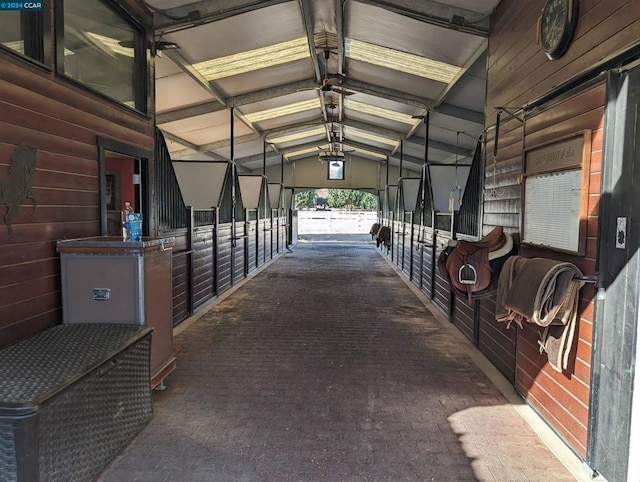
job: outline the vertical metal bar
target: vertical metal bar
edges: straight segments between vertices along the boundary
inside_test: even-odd
[[[219,208],[215,208],[213,212],[213,238],[212,242],[213,246],[212,248],[213,254],[212,258],[214,274],[214,281],[213,292],[214,296],[218,294],[220,284],[219,267],[218,249],[219,243]]]
[[[193,287],[194,283],[194,261],[195,257],[194,248],[194,211],[193,207],[189,207],[187,242],[187,250],[190,252],[188,256],[188,271],[189,275],[188,278],[189,302],[188,311],[190,316],[192,316],[194,311],[194,291]]]
[[[280,180],[281,183],[284,187],[284,155],[281,155],[281,170],[280,175],[281,173]]]
[[[385,188],[388,187],[389,183],[389,158],[387,155],[386,164],[386,181]]]
[[[493,153],[494,161],[497,156],[498,150],[499,133],[500,123],[500,119],[502,110],[501,109],[497,109],[496,118],[495,130],[494,139],[494,146]]]
[[[235,129],[234,120],[234,107],[230,107],[230,144],[231,176],[231,258],[230,262],[231,266],[231,286],[234,286],[235,270],[235,250],[237,242],[236,239],[236,173],[235,156],[234,133]]]
[[[265,139],[263,142],[263,175],[266,176],[266,158],[267,144]]]
[[[399,171],[399,178],[401,178],[403,177],[402,173],[403,167],[403,140],[401,140],[400,143],[400,152]]]

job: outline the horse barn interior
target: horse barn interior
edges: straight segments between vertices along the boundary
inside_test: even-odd
[[[418,358],[438,353],[451,364],[471,355],[484,361],[576,462],[583,477],[612,481],[640,481],[640,440],[639,205],[640,0],[46,0],[35,3],[2,3],[0,10],[0,204],[7,208],[0,226],[0,480],[88,480],[97,478],[138,433],[160,433],[155,421],[169,417],[175,432],[182,411],[212,400],[179,402],[171,397],[214,386],[212,378],[197,378],[211,356],[233,349],[242,333],[208,331],[207,320],[281,315],[279,329],[295,331],[313,310],[350,313],[362,262],[391,269],[459,341],[455,346],[436,331]],[[315,289],[310,272],[320,257],[297,241],[296,192],[324,188],[348,188],[374,193],[379,199],[376,239],[360,251],[336,244],[325,262],[349,282],[320,304],[303,305],[280,291],[277,305],[259,297],[265,283],[302,294]],[[389,437],[383,446],[370,438],[365,463],[354,454],[344,433],[344,418],[312,433],[342,447],[342,457],[355,462],[340,473],[325,452],[324,472],[229,472],[226,479],[367,480],[564,480],[558,475],[501,475],[477,468],[485,445],[497,447],[497,417],[473,454],[457,436],[447,446],[469,459],[464,475],[428,452],[418,453],[425,470],[409,473],[408,447]],[[351,313],[354,330],[325,321],[327,345],[309,343],[312,358],[340,345],[341,336],[360,336],[345,345],[351,360],[389,327],[355,328],[361,317]],[[381,313],[400,324],[414,322],[422,305],[398,295],[383,307],[371,299],[371,320]],[[567,268],[541,304],[566,310],[542,324],[530,321],[540,317],[541,265]],[[426,385],[416,397],[438,392],[454,404],[477,389],[471,376],[466,389]],[[171,473],[180,480],[224,480],[189,464]],[[367,418],[366,428],[398,435],[401,414],[388,409],[396,425]],[[149,455],[144,480],[172,480],[159,461]],[[382,381],[395,366],[392,335],[384,363],[372,361]],[[541,470],[549,463],[518,447],[509,463],[528,461]],[[200,434],[209,421],[184,416],[182,422]],[[398,472],[375,472],[392,453],[407,452],[387,464]],[[130,217],[123,237],[124,202],[142,216]],[[134,480],[123,467],[104,480]],[[231,450],[221,457],[232,466],[243,455]],[[382,401],[364,387],[366,408]],[[425,375],[404,366],[406,383]],[[203,447],[186,446],[193,465]],[[266,337],[277,337],[255,324],[243,325]],[[255,457],[254,470],[276,463]],[[198,330],[213,336],[205,350]],[[260,366],[253,378],[270,374],[270,366]],[[295,456],[277,470],[294,470]],[[250,348],[259,351],[262,341],[255,337]],[[501,258],[493,256],[498,233]],[[485,260],[473,267],[474,251]],[[320,279],[332,289],[330,272]],[[224,397],[226,388],[205,397]]]

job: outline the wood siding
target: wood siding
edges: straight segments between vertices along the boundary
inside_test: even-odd
[[[214,277],[216,261],[215,256],[215,229],[213,225],[208,226],[201,226],[194,229],[193,238],[193,268],[192,293],[194,308],[203,305],[215,296],[215,290]]]
[[[421,229],[419,225],[414,225],[412,243],[413,247],[412,276],[411,281],[419,290],[422,286],[423,253],[420,235]]]
[[[593,286],[587,285],[580,291],[579,321],[576,328],[577,333],[571,353],[568,371],[561,374],[554,372],[546,362],[546,357],[539,355],[537,342],[539,329],[530,326],[518,331],[516,370],[516,387],[545,418],[553,421],[554,428],[583,458],[586,453],[594,300],[595,294]],[[525,147],[534,146],[554,138],[584,130],[591,130],[591,159],[589,171],[589,200],[588,205],[586,251],[585,256],[573,256],[533,247],[523,246],[520,253],[527,257],[543,257],[572,262],[586,274],[591,275],[596,272],[598,209],[600,194],[600,178],[603,138],[605,86],[600,84],[526,120]]]
[[[434,284],[434,295],[433,300],[436,306],[449,318],[451,317],[451,290],[449,281],[440,275],[436,267],[433,274]],[[441,231],[437,233],[436,240],[435,260],[439,256],[443,248],[451,238],[450,233]]]
[[[217,225],[217,254],[216,258],[217,262],[216,272],[217,288],[217,295],[219,295],[230,288],[232,283],[232,275],[231,271],[232,267],[232,249],[231,245],[232,229],[230,223]]]
[[[247,221],[247,253],[247,260],[248,274],[256,270],[258,266],[259,252],[260,247],[259,238],[258,221]]]
[[[423,257],[422,268],[422,286],[421,291],[430,299],[432,298],[433,278],[434,273],[433,270],[435,258],[435,249],[433,243],[433,230],[429,228],[423,228],[423,237],[424,243],[422,246]]]
[[[513,327],[507,331],[504,325],[498,324],[495,319],[495,296],[480,300],[479,311],[479,335],[478,348],[511,383],[515,383],[516,346],[517,330]]]
[[[453,307],[452,320],[454,324],[463,334],[469,341],[474,342],[474,321],[475,313],[474,308],[475,304],[473,300],[470,305],[466,297],[455,294],[453,301]]]
[[[406,223],[402,223],[402,260],[401,264],[402,270],[408,277],[411,273],[412,257],[412,224],[404,222]]]
[[[235,245],[232,250],[234,259],[233,262],[233,284],[235,285],[244,279],[246,275],[246,271],[245,260],[247,239],[246,234],[246,226],[244,222],[238,222],[235,226]]]
[[[192,256],[187,249],[187,237],[186,233],[177,232],[172,235],[175,239],[173,251],[172,268],[172,288],[173,310],[172,320],[174,326],[185,320],[190,315],[191,303],[190,298],[191,294],[190,266],[192,262]]]
[[[640,23],[637,14],[640,2],[636,0],[613,0],[609,2],[582,0],[576,35],[567,53],[557,61],[548,61],[535,41],[538,16],[545,1],[523,2],[515,0],[503,0],[492,18],[492,32],[489,43],[486,125],[491,128],[495,123],[495,107],[507,106],[524,106],[552,91],[555,87],[576,77],[604,58],[621,51],[637,39]],[[521,214],[521,187],[517,181],[522,172],[522,150],[587,129],[591,134],[586,252],[585,256],[576,256],[538,248],[523,246],[520,254],[529,257],[543,257],[572,262],[586,274],[595,274],[596,261],[604,116],[605,86],[601,84],[577,86],[573,95],[566,95],[524,115],[524,123],[512,119],[500,124],[498,157],[492,157],[495,131],[491,129],[488,137],[485,176],[483,233],[487,233],[493,226],[503,225],[510,231],[520,231]],[[579,321],[568,368],[564,373],[555,373],[538,350],[538,327],[526,324],[524,329],[506,331],[493,320],[494,300],[482,300],[480,316],[480,348],[515,385],[528,402],[581,457],[586,455],[589,392],[594,303],[594,288],[588,284],[580,292]]]
[[[37,207],[32,214],[31,200],[24,200],[13,222],[13,238],[9,238],[6,225],[0,222],[0,346],[5,346],[61,322],[61,305],[59,260],[55,246],[58,239],[96,236],[100,234],[97,136],[109,137],[134,146],[154,150],[154,128],[150,119],[103,99],[96,95],[56,77],[54,73],[33,66],[4,52],[0,53],[0,179],[7,178],[14,148],[21,143],[29,143],[37,149],[33,189],[37,199]]]
[[[265,250],[267,249],[266,240],[266,235],[269,233],[265,231],[266,227],[266,220],[261,219],[258,221],[257,241],[257,248],[256,246],[257,254],[257,262],[260,267],[265,263]]]

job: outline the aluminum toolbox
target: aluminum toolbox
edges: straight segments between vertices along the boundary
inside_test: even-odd
[[[154,330],[151,352],[151,383],[154,388],[175,369],[175,359],[173,350],[172,301],[172,249],[175,238],[144,238],[140,241],[125,241],[116,237],[94,237],[58,241],[56,250],[60,253],[61,265],[63,323],[129,323],[151,326]]]
[[[150,360],[151,328],[129,324],[74,324],[56,326],[0,351],[0,481],[90,481],[96,477],[146,424],[152,416],[152,401],[150,383]]]

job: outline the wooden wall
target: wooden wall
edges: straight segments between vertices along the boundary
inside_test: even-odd
[[[522,149],[586,130],[591,132],[591,154],[586,252],[585,256],[574,256],[537,248],[523,247],[520,254],[529,257],[545,257],[573,262],[586,274],[595,274],[603,138],[605,87],[603,83],[578,87],[572,94],[520,115],[526,122],[511,120],[501,123],[497,157],[493,158],[496,107],[506,107],[512,112],[552,91],[556,86],[575,78],[606,57],[620,52],[637,39],[640,31],[640,0],[581,0],[578,24],[574,39],[567,53],[557,61],[549,61],[536,43],[537,20],[545,0],[520,1],[516,0],[503,0],[492,18],[492,32],[489,42],[486,126],[490,129],[488,137],[485,178],[483,234],[497,225],[504,225],[508,231],[520,231],[521,189],[517,179],[522,173]],[[499,334],[492,319],[493,305],[492,300],[483,301],[481,308],[481,339],[494,346],[489,350],[497,355],[491,359],[505,375],[512,373],[516,388],[581,457],[586,455],[592,334],[595,289],[588,284],[580,292],[579,321],[568,370],[562,373],[555,373],[537,350],[538,328],[530,325],[516,331],[512,329],[506,338]]]
[[[554,372],[538,351],[538,329],[527,325],[524,330],[518,330],[516,372],[516,387],[526,398],[546,419],[553,420],[554,427],[583,458],[586,453],[593,319],[594,289],[592,285],[587,285],[580,292],[579,322],[577,326],[577,334],[571,354],[569,370],[561,374]],[[586,250],[585,256],[573,256],[525,246],[521,250],[521,254],[528,257],[543,257],[573,262],[584,274],[595,274],[596,263],[598,224],[598,204],[600,196],[600,179],[604,118],[605,85],[600,84],[526,120],[525,147],[534,146],[551,139],[586,129],[591,131],[591,152]]]
[[[24,200],[13,222],[13,238],[9,238],[5,223],[0,221],[0,346],[4,346],[61,322],[60,268],[55,246],[58,239],[94,236],[100,233],[96,136],[105,136],[136,146],[150,149],[154,147],[153,123],[151,119],[109,102],[90,92],[56,77],[54,73],[44,68],[34,66],[5,52],[0,52],[0,180],[8,177],[12,153],[19,143],[29,143],[37,149],[37,163],[33,181],[33,191],[37,198],[37,208],[32,216],[30,200]]]

